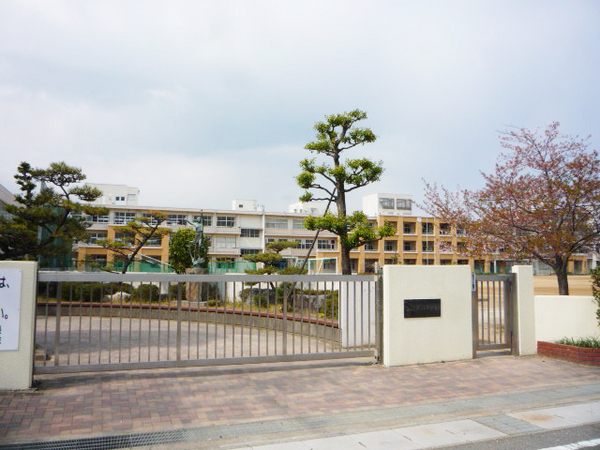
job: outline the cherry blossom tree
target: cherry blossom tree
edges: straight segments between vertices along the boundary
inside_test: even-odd
[[[426,182],[424,208],[432,214],[466,232],[465,253],[474,256],[484,256],[496,252],[505,257],[522,261],[536,259],[552,267],[556,274],[560,295],[568,295],[568,263],[574,254],[585,252],[600,237],[600,163],[598,152],[588,148],[589,137],[584,139],[561,134],[558,122],[553,122],[543,131],[531,131],[525,128],[511,129],[500,134],[501,146],[507,151],[500,155],[492,174],[482,174],[486,185],[480,190],[463,190],[451,191]]]

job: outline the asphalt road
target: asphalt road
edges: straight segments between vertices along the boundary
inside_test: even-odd
[[[584,449],[589,450],[596,449],[600,450],[600,422],[590,425],[549,431],[518,435],[503,438],[489,441],[484,441],[455,446],[443,447],[444,450],[573,450]]]

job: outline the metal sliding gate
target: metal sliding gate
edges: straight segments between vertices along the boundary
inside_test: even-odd
[[[380,304],[378,280],[372,276],[315,275],[291,276],[131,274],[52,272],[40,271],[38,278],[35,374],[52,373],[234,364],[376,356],[380,330]]]
[[[473,340],[474,352],[490,350],[511,349],[513,342],[513,327],[511,297],[511,288],[513,275],[474,275],[473,304]]]

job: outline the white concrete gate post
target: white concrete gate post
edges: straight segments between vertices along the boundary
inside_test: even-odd
[[[390,366],[471,359],[473,355],[471,272],[470,266],[403,266],[398,265],[383,267],[383,365]]]
[[[0,265],[0,390],[31,389],[33,376],[34,340],[37,273],[37,262],[24,262],[2,261]]]

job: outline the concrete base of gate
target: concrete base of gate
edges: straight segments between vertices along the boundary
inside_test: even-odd
[[[469,266],[383,266],[383,365],[393,366],[472,359],[471,281],[471,271]],[[419,300],[432,300],[428,304],[439,305],[439,315],[436,307],[427,310],[427,303]],[[405,311],[413,314],[407,314],[418,317],[405,317]],[[412,305],[424,305],[421,309]]]
[[[0,306],[2,310],[0,317],[0,390],[15,390],[31,388],[34,350],[34,332],[37,273],[37,262],[22,262],[2,261],[0,265]]]

